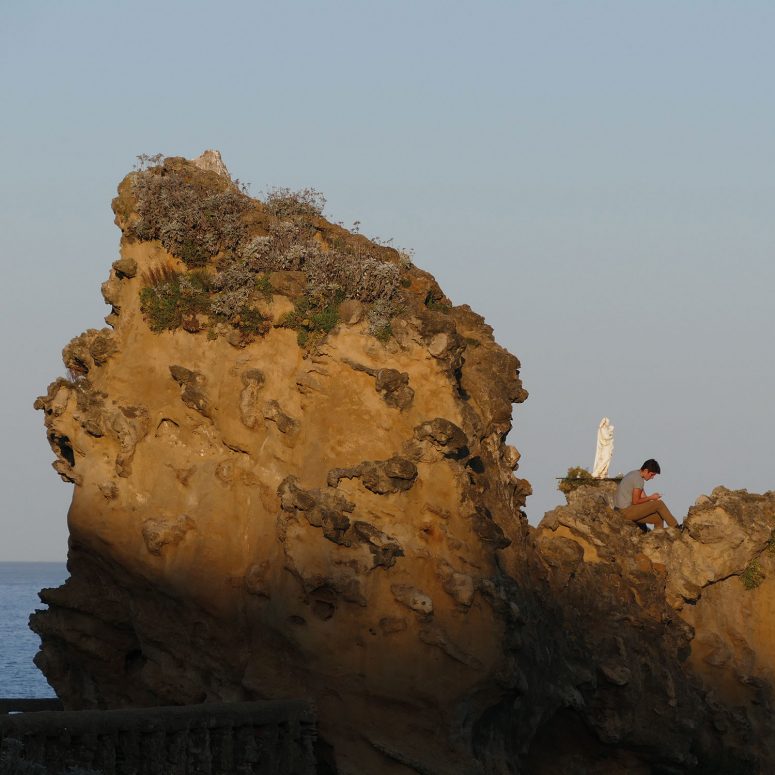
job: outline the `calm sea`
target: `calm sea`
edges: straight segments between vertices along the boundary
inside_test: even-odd
[[[44,607],[36,594],[44,587],[60,586],[68,576],[65,563],[46,563],[0,562],[0,697],[31,698],[54,697],[54,692],[32,661],[39,647],[39,638],[28,628],[27,621],[33,611]]]

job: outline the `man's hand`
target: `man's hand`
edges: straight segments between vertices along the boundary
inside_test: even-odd
[[[650,496],[649,495],[649,500],[657,500],[661,499],[661,493],[655,493]]]

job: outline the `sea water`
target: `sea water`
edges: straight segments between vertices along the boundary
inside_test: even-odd
[[[33,659],[39,648],[40,640],[28,627],[29,616],[34,610],[44,608],[38,597],[38,593],[42,588],[60,586],[68,576],[65,563],[11,562],[0,562],[0,698],[38,698],[53,697],[54,693],[42,674],[33,663]]]

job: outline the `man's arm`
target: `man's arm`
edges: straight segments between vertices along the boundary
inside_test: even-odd
[[[645,495],[642,488],[634,488],[632,491],[632,505],[637,505],[660,499],[661,497],[660,493],[655,493],[649,496]]]

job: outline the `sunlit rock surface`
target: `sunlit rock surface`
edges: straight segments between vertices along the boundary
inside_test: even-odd
[[[645,536],[609,509],[602,488],[580,488],[536,530],[528,526],[522,509],[531,486],[514,475],[521,454],[506,443],[514,404],[525,400],[517,359],[499,346],[482,318],[466,306],[452,306],[433,278],[400,253],[322,219],[316,192],[280,192],[261,203],[233,184],[217,152],[207,152],[194,163],[175,158],[127,176],[114,203],[122,250],[103,288],[110,328],[86,331],[63,349],[68,376],[57,379],[39,400],[59,476],[75,484],[70,514],[69,581],[41,595],[50,608],[32,617],[43,643],[36,661],[69,709],[311,697],[318,707],[320,771],[350,773],[750,772],[773,760],[768,741],[772,643],[767,579],[772,498],[717,491],[691,513],[686,532]],[[760,584],[748,591],[738,579],[745,571]]]
[[[342,771],[375,771],[391,760],[419,761],[450,771],[471,766],[473,727],[506,686],[524,678],[502,641],[519,616],[498,568],[497,550],[526,541],[527,525],[520,511],[530,486],[513,475],[518,453],[503,442],[511,426],[511,405],[526,398],[518,376],[519,361],[494,342],[491,329],[469,307],[452,307],[433,279],[394,250],[372,244],[309,212],[277,214],[236,190],[228,192],[244,229],[226,249],[211,240],[207,260],[184,244],[188,265],[156,239],[140,239],[137,180],[171,178],[178,189],[160,189],[160,207],[196,208],[233,185],[212,163],[199,168],[178,159],[125,179],[114,206],[123,235],[121,253],[102,292],[111,306],[110,329],[87,331],[64,348],[69,377],[56,380],[40,400],[60,476],[76,484],[69,514],[71,578],[63,588],[45,593],[51,610],[34,618],[44,642],[38,662],[69,708],[313,696],[318,706],[321,736],[333,746]],[[241,265],[255,240],[279,240],[293,227],[296,240],[274,252],[318,249],[317,266],[305,274],[305,256],[256,272],[243,304],[261,315],[261,330],[246,330],[237,320],[192,306],[173,330],[154,331],[152,314],[141,308],[141,289],[160,279],[206,271],[214,280]],[[280,325],[302,298],[330,292],[319,267],[334,248],[394,280],[387,335],[369,333],[369,318],[382,289],[353,298],[334,297],[345,313],[329,332]]]

